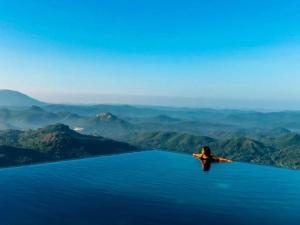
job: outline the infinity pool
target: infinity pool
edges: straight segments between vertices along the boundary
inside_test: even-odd
[[[4,169],[0,169],[0,225],[51,225],[69,224],[74,225],[148,225],[159,224],[163,225],[224,224],[258,225],[262,224],[283,225],[298,225],[300,220],[300,171],[240,163],[213,164],[209,171],[204,171],[199,161],[188,155],[159,151],[147,151],[141,152],[37,165]]]

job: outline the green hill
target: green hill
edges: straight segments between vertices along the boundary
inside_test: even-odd
[[[130,138],[127,138],[129,142],[144,148],[156,148],[168,150],[172,150],[180,152],[186,152],[191,153],[195,151],[195,149],[199,148],[204,145],[207,145],[216,141],[215,139],[208,137],[202,136],[198,136],[173,132],[155,132],[151,133],[143,133],[134,135]]]
[[[293,146],[300,146],[300,135],[295,133],[291,133],[284,135],[280,137],[276,140],[277,145],[282,148]]]
[[[138,150],[135,147],[126,143],[116,141],[106,138],[80,134],[72,130],[68,126],[61,124],[57,124],[36,130],[20,131],[15,130],[1,131],[0,134],[0,147],[1,145],[3,150],[8,148],[4,146],[9,146],[8,150],[3,154],[8,157],[27,157],[29,158],[28,162],[34,162],[38,161],[37,156],[41,155],[41,159],[49,161],[68,159],[107,154],[113,154]],[[20,155],[20,149],[26,149],[28,152],[22,152],[23,155]],[[5,165],[4,161],[2,165],[1,166]]]
[[[277,150],[266,146],[262,143],[252,139],[245,137],[238,137],[234,138],[224,141],[220,141],[213,144],[212,147],[214,150],[215,154],[232,159],[232,160],[265,164],[273,165],[274,163],[271,158],[271,154]]]
[[[272,159],[275,163],[276,166],[285,167],[296,169],[299,169],[300,167],[300,146],[291,146],[293,147],[288,147],[283,149],[276,152],[272,155]]]

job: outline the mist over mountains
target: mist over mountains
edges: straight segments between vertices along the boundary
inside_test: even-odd
[[[293,168],[300,168],[300,118],[300,111],[263,112],[234,110],[221,110],[205,108],[183,108],[117,105],[100,104],[96,105],[78,105],[46,104],[18,92],[2,90],[0,94],[0,146],[2,157],[0,163],[11,166],[18,155],[23,158],[27,155],[33,159],[24,162],[34,162],[53,159],[55,154],[61,154],[68,149],[68,154],[76,158],[76,151],[80,146],[75,148],[69,147],[79,142],[75,138],[83,139],[83,135],[90,137],[112,139],[123,144],[123,146],[135,146],[129,149],[141,149],[158,148],[171,151],[190,153],[197,151],[203,145],[211,146],[215,154],[230,158],[234,160],[286,167]],[[59,144],[44,145],[45,136],[40,133],[64,133],[70,135],[63,138],[56,136]],[[95,139],[86,137],[86,146],[94,146]],[[84,147],[84,153],[80,153],[77,157],[82,157],[94,148]],[[38,154],[49,148],[50,155]],[[9,164],[5,164],[6,156],[11,160]],[[113,144],[107,147],[113,149]],[[55,124],[62,124],[51,127]],[[66,156],[60,159],[70,157]]]

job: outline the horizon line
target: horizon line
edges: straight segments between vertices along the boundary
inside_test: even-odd
[[[43,99],[41,96],[37,97],[36,96],[42,94],[32,94],[28,92],[25,93],[22,91],[10,89],[0,89],[0,91],[10,91],[18,93],[43,103],[51,105],[77,105],[82,106],[105,105],[123,105],[141,107],[160,107],[184,109],[204,109],[227,110],[253,111],[266,112],[298,111],[300,110],[300,100],[290,100],[282,99],[278,100],[239,98],[224,98],[202,97],[174,96],[127,95],[116,94],[78,93],[52,93],[47,97]],[[72,100],[66,100],[57,101],[49,99],[51,95],[56,97],[62,99],[62,95],[67,95],[68,95],[67,99],[72,97]],[[74,96],[85,96],[78,101],[74,100]],[[95,100],[87,100],[86,97],[91,97]],[[270,103],[277,104],[277,107],[271,104],[267,105],[265,103]],[[286,104],[286,106],[282,106],[282,102]],[[288,104],[293,104],[293,107],[292,107]],[[297,108],[296,101],[299,105]],[[252,102],[252,106],[248,104]],[[281,105],[279,108],[278,105]]]

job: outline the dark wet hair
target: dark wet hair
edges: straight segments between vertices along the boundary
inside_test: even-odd
[[[204,154],[207,156],[211,156],[211,150],[209,146],[203,146],[201,150],[202,151],[203,149]]]

